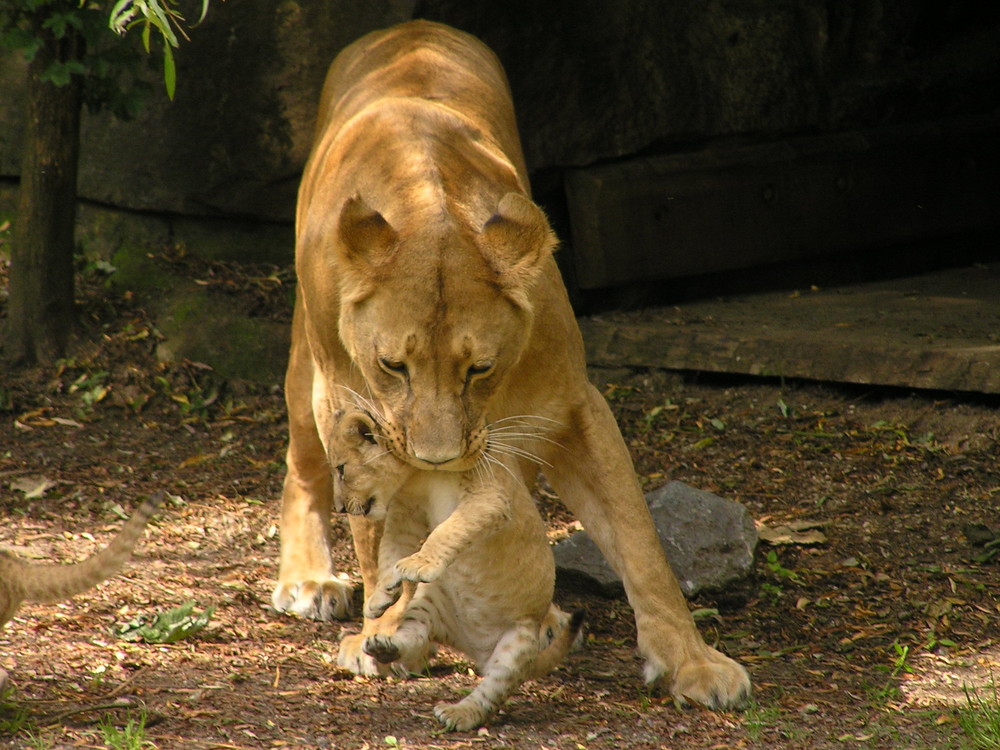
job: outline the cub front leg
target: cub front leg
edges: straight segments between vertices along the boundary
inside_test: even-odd
[[[373,633],[363,638],[362,651],[381,665],[391,664],[404,666],[410,673],[417,673],[425,667],[432,648],[431,633],[440,619],[435,598],[438,592],[433,589],[434,584],[420,586],[411,599],[401,606],[397,604],[391,611],[398,617],[397,625],[391,632],[385,631]]]
[[[451,514],[432,531],[418,551],[395,562],[395,573],[403,580],[419,582],[430,582],[438,579],[452,562],[474,541],[492,533],[510,520],[512,513],[509,492],[501,485],[489,485],[475,480],[473,486],[465,486],[457,505]]]
[[[361,568],[370,570],[377,565],[379,573],[377,582],[370,584],[371,573],[365,579],[365,593],[364,616],[373,620],[377,619],[399,600],[403,589],[404,577],[397,564],[401,559],[419,549],[422,536],[427,526],[415,519],[413,512],[400,497],[391,501],[385,520],[385,526],[378,548],[377,557],[373,557],[367,566],[363,564]],[[358,544],[358,534],[355,530],[355,544]]]

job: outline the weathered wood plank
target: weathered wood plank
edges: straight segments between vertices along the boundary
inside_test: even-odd
[[[991,393],[1000,393],[1000,263],[959,269],[898,280],[792,294],[770,293],[628,313],[616,313],[580,319],[590,365],[614,367],[647,367],[803,378],[816,380]]]

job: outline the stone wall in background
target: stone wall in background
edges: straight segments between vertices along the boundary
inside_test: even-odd
[[[996,111],[1000,102],[1000,5],[947,0],[567,0],[364,0],[215,0],[205,21],[178,52],[177,98],[170,103],[153,75],[153,91],[137,120],[123,123],[106,114],[84,114],[79,186],[82,205],[78,238],[82,251],[131,268],[153,248],[179,244],[205,258],[290,264],[293,251],[292,224],[297,183],[308,151],[317,100],[326,68],[339,49],[365,32],[417,16],[449,23],[479,36],[495,49],[509,73],[535,194],[555,218],[567,248],[559,255],[572,257],[572,236],[560,220],[564,170],[636,156],[678,154],[718,142],[750,142]],[[9,52],[0,54],[0,219],[12,215],[20,157],[24,62]],[[168,274],[151,300],[163,320],[180,319],[177,309],[191,309],[191,289],[172,296]],[[276,380],[284,364],[272,355],[287,345],[282,342],[251,358],[271,364],[266,372],[249,374],[260,379]],[[175,355],[212,360],[212,353],[176,339],[165,348]],[[230,321],[220,319],[201,341],[225,340]],[[248,375],[241,363],[226,374]],[[212,364],[226,371],[221,352]],[[118,282],[133,284],[123,271]]]
[[[479,35],[498,52],[511,78],[530,169],[548,172],[642,152],[679,150],[721,137],[769,138],[791,133],[818,132],[995,109],[1000,95],[995,84],[1000,66],[998,10],[971,10],[974,4],[920,0],[686,0],[682,2],[582,0],[479,2],[468,0],[278,0],[213,2],[206,21],[179,50],[177,100],[168,103],[158,84],[139,120],[124,124],[107,115],[85,116],[80,181],[81,197],[108,205],[156,212],[291,221],[298,176],[307,153],[317,97],[327,65],[341,47],[364,32],[417,15],[447,22]],[[0,177],[15,177],[19,166],[21,62],[8,54],[0,62]]]

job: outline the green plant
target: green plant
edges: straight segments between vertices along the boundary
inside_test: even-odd
[[[979,750],[1000,750],[1000,694],[995,680],[991,679],[985,696],[981,696],[978,689],[967,685],[963,686],[966,699],[966,704],[959,711],[958,717],[959,725],[973,747]]]
[[[762,738],[764,730],[777,724],[780,713],[778,706],[763,706],[752,700],[742,714],[743,725],[749,739],[755,743],[759,742]]]
[[[0,696],[0,737],[23,735],[32,731],[34,727],[25,708],[12,700],[13,688],[8,685]]]
[[[795,584],[801,584],[802,580],[797,573],[790,569],[784,567],[779,560],[775,550],[769,550],[765,557],[765,564],[772,576],[782,580],[786,580]]]
[[[158,615],[152,623],[146,624],[144,618],[136,618],[120,627],[119,634],[126,641],[143,641],[147,643],[173,643],[196,634],[208,625],[215,610],[214,606],[208,608],[199,614],[193,614],[194,602],[193,600]]]
[[[913,674],[913,670],[907,662],[910,648],[906,645],[901,645],[898,640],[893,643],[893,647],[896,653],[896,657],[892,667],[891,675],[894,679],[901,673]]]
[[[99,726],[102,739],[109,750],[144,750],[155,749],[156,745],[147,738],[146,729],[147,714],[143,710],[137,719],[130,714],[124,727],[120,729],[114,725],[109,717],[104,717]]]

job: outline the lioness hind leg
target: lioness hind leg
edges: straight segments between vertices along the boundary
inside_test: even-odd
[[[611,411],[597,390],[589,386],[587,405],[575,412],[573,424],[559,437],[564,450],[553,450],[545,456],[553,465],[545,471],[562,500],[583,524],[613,568],[621,575],[629,601],[635,613],[639,649],[647,661],[644,672],[647,682],[673,696],[678,703],[693,701],[714,708],[737,707],[750,695],[750,678],[743,667],[704,642],[694,623],[674,575],[666,559],[644,497],[636,481],[628,451]]]
[[[500,706],[523,681],[539,649],[539,625],[537,621],[523,621],[514,626],[501,637],[483,670],[483,678],[477,687],[467,696],[455,704],[441,703],[434,707],[435,716],[448,731],[468,731],[481,725],[496,713]]]

